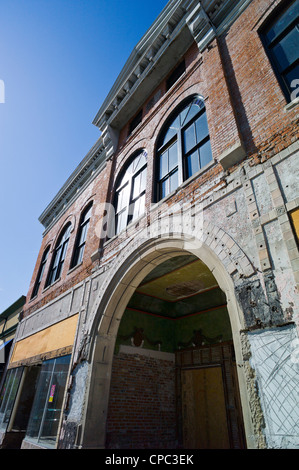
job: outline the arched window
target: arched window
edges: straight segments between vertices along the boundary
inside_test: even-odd
[[[146,178],[147,162],[147,153],[144,151],[140,151],[129,161],[116,184],[115,199],[114,205],[116,214],[115,229],[116,227],[116,234],[123,230],[129,222],[135,219],[144,213],[145,207]]]
[[[48,246],[44,252],[42,258],[38,273],[34,287],[31,297],[32,298],[33,298],[37,295],[41,282],[45,268],[50,248],[50,246]]]
[[[193,98],[184,103],[175,114],[166,124],[159,137],[157,145],[157,162],[156,167],[157,171],[156,178],[157,184],[156,199],[159,200],[164,198],[186,180],[212,160],[212,155],[206,113],[203,99],[194,96]]]
[[[60,277],[65,258],[71,230],[71,225],[69,222],[66,226],[60,235],[57,242],[53,255],[50,269],[48,274],[46,286],[50,285],[54,282]]]
[[[298,26],[299,18],[299,0],[291,2],[281,2],[278,9],[274,10],[269,19],[263,27],[260,32],[264,46],[277,78],[288,101],[292,100],[292,94],[298,86],[299,68],[299,30]],[[283,4],[283,9],[280,8]]]
[[[90,221],[92,207],[92,203],[90,203],[83,212],[81,216],[75,246],[71,267],[75,267],[77,265],[82,262],[84,250],[86,242],[87,233]]]

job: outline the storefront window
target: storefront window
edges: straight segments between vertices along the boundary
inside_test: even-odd
[[[30,416],[26,434],[26,438],[33,440],[48,447],[55,446],[63,402],[65,387],[69,367],[70,355],[46,361],[42,365],[35,396]]]
[[[15,401],[23,371],[23,367],[19,367],[21,368],[10,369],[7,374],[3,387],[1,391],[0,402],[0,430],[5,431],[9,422],[13,406]]]

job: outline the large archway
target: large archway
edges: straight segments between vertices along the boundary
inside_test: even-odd
[[[111,448],[240,448],[244,448],[245,444],[232,335],[225,297],[212,273],[198,257],[187,253],[166,260],[151,271],[135,290],[125,310],[118,330],[112,368],[107,424],[106,447]]]
[[[136,301],[141,285],[145,285],[152,275],[156,275],[158,267],[163,270],[167,264],[175,266],[179,260],[187,259],[200,267],[202,271],[217,283],[212,287],[218,290],[220,304],[225,310],[224,323],[229,324],[229,335],[222,327],[222,333],[215,335],[211,333],[203,334],[209,344],[196,344],[201,328],[197,328],[196,322],[189,322],[188,330],[192,329],[197,337],[190,338],[182,337],[179,342],[184,346],[176,355],[175,362],[182,361],[188,366],[184,370],[200,369],[199,377],[191,376],[189,372],[180,372],[180,388],[184,382],[194,381],[198,384],[202,380],[211,382],[212,389],[219,386],[219,381],[223,374],[223,364],[225,360],[233,361],[237,365],[242,366],[240,334],[243,325],[242,316],[235,299],[233,283],[224,266],[210,248],[204,243],[178,238],[161,238],[142,244],[128,254],[125,262],[120,262],[119,267],[102,288],[102,295],[95,307],[98,315],[98,321],[94,321],[94,338],[91,361],[92,367],[88,387],[88,400],[81,445],[85,447],[105,448],[107,445],[121,447],[120,443],[116,444],[109,434],[111,419],[111,403],[113,391],[112,367],[121,336],[126,336],[120,327],[121,321],[123,325],[133,324],[128,319],[128,305],[132,310],[132,302]],[[219,354],[220,334],[224,344],[229,345],[226,353],[222,348],[221,368],[217,370],[217,361],[213,360],[208,363],[188,362],[182,356],[182,352],[195,345],[209,350],[209,354],[215,354],[210,347],[217,342],[216,355]],[[250,441],[251,429],[246,389],[246,381],[241,367],[235,367],[230,379],[238,382],[241,414],[244,421],[247,446]],[[169,447],[177,445],[193,446],[195,444],[186,442],[184,435],[184,416],[176,414],[176,426],[181,437],[169,443]],[[175,400],[180,402],[181,410],[183,409],[182,398],[176,391]],[[224,447],[231,447],[231,435]],[[224,382],[223,396],[227,395],[228,391]],[[192,284],[191,278],[189,288],[196,288],[196,282]],[[132,342],[133,334],[126,339]],[[142,341],[144,347],[145,338],[138,337]],[[158,341],[146,338],[154,343]],[[132,347],[139,348],[134,343]],[[109,398],[111,398],[109,412]]]

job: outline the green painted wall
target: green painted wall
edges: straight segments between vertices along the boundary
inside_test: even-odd
[[[190,340],[194,337],[195,331],[201,330],[201,334],[211,339],[216,337],[215,341],[218,341],[218,336],[222,335],[222,341],[232,340],[232,335],[228,313],[226,307],[221,307],[216,309],[179,319],[174,320],[172,319],[162,318],[142,312],[136,310],[126,309],[120,324],[116,345],[116,353],[120,344],[131,345],[131,338],[137,329],[143,329],[144,341],[143,348],[158,350],[158,346],[155,342],[161,341],[161,351],[169,352],[173,352],[180,347],[186,347],[191,346]]]

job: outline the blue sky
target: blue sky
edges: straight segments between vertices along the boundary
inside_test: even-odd
[[[0,242],[0,313],[21,296],[27,293],[41,243],[43,230],[38,218],[63,184],[99,137],[101,132],[91,123],[93,119],[134,47],[165,6],[168,0],[44,0],[0,0],[0,79],[5,87],[4,103],[0,102],[0,209],[1,219]]]

